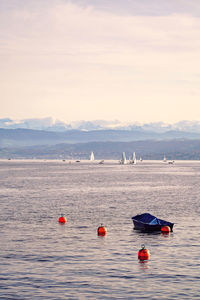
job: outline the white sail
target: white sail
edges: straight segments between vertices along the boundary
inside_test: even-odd
[[[125,152],[124,153],[123,151],[122,156],[121,164],[127,164],[127,162]]]
[[[136,162],[136,156],[135,152],[133,152],[132,159],[130,161],[131,164],[136,164],[137,160]]]
[[[163,162],[167,162],[166,156],[164,154]]]
[[[90,159],[90,161],[94,161],[94,154],[95,153],[91,152]]]
[[[135,151],[133,154],[132,163],[135,164],[136,164],[136,156]]]

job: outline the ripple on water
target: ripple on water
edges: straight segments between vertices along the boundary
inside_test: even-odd
[[[0,298],[5,299],[181,299],[198,299],[200,292],[199,282],[200,278],[199,271],[200,262],[199,257],[199,221],[200,167],[199,163],[179,162],[171,167],[158,162],[145,162],[134,166],[120,166],[115,162],[109,162],[101,166],[87,163],[73,164],[68,165],[61,162],[42,161],[38,162],[13,161],[11,162],[0,162],[0,219],[1,241],[0,255],[2,270],[0,278]],[[160,233],[152,234],[146,234],[133,230],[131,216],[145,212],[149,212],[161,218],[174,222],[174,232],[166,236]],[[137,255],[142,243],[150,250],[150,259],[144,262],[138,261]],[[103,237],[97,237],[97,229],[100,223],[105,223],[108,230],[107,235]],[[67,218],[67,223],[61,226],[58,222],[58,218],[62,212]]]

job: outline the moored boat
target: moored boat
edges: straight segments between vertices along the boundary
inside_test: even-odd
[[[145,232],[149,232],[160,231],[163,226],[169,226],[171,231],[173,231],[173,227],[174,223],[169,222],[158,218],[148,213],[142,213],[144,214],[140,214],[133,217],[132,218],[135,230],[140,230]]]

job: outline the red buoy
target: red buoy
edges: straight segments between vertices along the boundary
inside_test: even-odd
[[[101,225],[100,227],[99,225],[97,232],[99,236],[105,236],[107,232],[107,228],[105,226]]]
[[[60,218],[59,216],[58,222],[62,224],[66,223],[67,220],[65,216],[63,215],[62,214]]]
[[[168,226],[164,226],[161,228],[161,232],[164,233],[169,233],[170,231],[170,227]]]
[[[143,247],[139,250],[138,255],[138,259],[143,260],[148,260],[150,256],[150,254],[149,250],[145,248],[145,245],[140,246]]]

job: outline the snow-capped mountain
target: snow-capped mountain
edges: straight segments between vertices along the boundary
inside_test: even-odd
[[[121,122],[117,120],[111,121],[102,120],[86,121],[76,121],[68,123],[48,117],[49,118],[43,118],[41,119],[37,118],[18,120],[14,120],[10,118],[4,118],[0,119],[0,128],[9,129],[15,129],[19,128],[36,130],[40,130],[61,132],[69,130],[79,130],[83,131],[102,130],[119,130],[142,131],[160,133],[164,133],[170,131],[181,131],[195,133],[200,133],[200,121],[188,121],[184,120],[173,124],[169,124],[161,122],[157,122],[147,123],[141,124],[137,122],[127,123]]]

